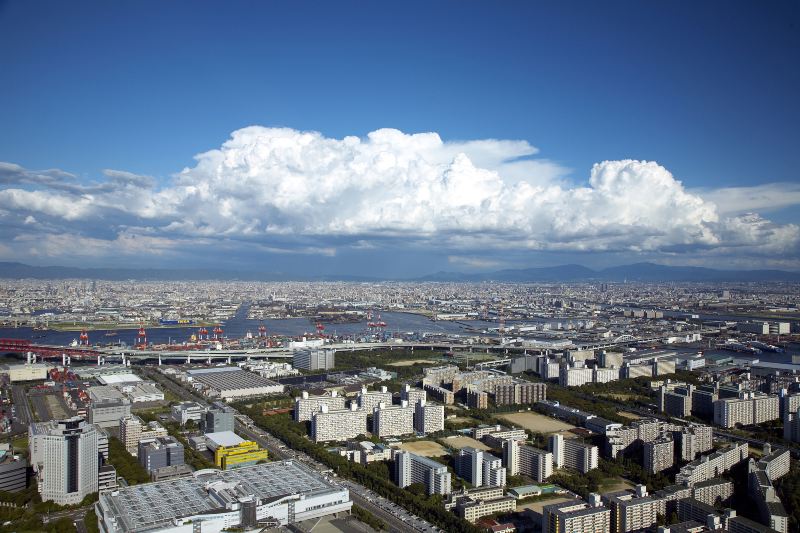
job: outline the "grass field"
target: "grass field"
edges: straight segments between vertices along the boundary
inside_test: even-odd
[[[600,484],[600,493],[605,494],[632,488],[635,486],[634,483],[622,478],[613,478],[604,480]]]
[[[441,440],[446,444],[446,445],[455,449],[459,449],[467,447],[472,447],[481,450],[489,450],[490,447],[477,440],[466,436],[457,436],[453,437],[451,436]]]
[[[442,456],[448,453],[445,448],[438,443],[433,441],[417,441],[413,442],[404,443],[398,446],[400,449],[426,457]]]
[[[637,420],[641,419],[641,417],[635,414],[623,411],[619,411],[618,414],[623,417],[626,418],[633,420]]]
[[[412,360],[408,360],[389,363],[385,366],[394,366],[398,367],[407,366],[411,366],[418,363],[427,363],[434,364],[437,362],[432,360],[426,359],[416,359]]]
[[[517,506],[517,512],[525,510],[530,510],[538,515],[541,518],[543,506],[558,503],[573,501],[579,501],[572,497],[566,496],[562,497],[552,498],[521,504]]]
[[[479,423],[476,419],[469,417],[455,416],[457,417],[447,419],[447,421],[455,423],[473,423],[477,425]]]
[[[546,434],[569,430],[575,427],[569,424],[535,412],[524,412],[520,413],[512,413],[499,415],[500,418],[530,431]]]

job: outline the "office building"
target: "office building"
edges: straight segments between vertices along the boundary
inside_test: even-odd
[[[507,475],[526,475],[538,482],[542,482],[552,475],[553,457],[552,453],[536,448],[516,439],[509,439],[503,443],[503,464],[507,470]]]
[[[92,402],[87,411],[87,420],[89,424],[93,424],[103,428],[118,427],[120,419],[131,414],[131,403],[127,400],[106,400],[108,401]]]
[[[161,482],[135,485],[101,495],[95,508],[101,533],[123,533],[145,531],[149,533],[166,533],[200,531],[218,532],[225,529],[238,528],[248,530],[257,529],[258,522],[270,519],[283,526],[340,513],[348,513],[352,505],[348,490],[336,484],[298,462],[280,461],[225,471],[207,471],[201,474]]]
[[[351,402],[350,409],[329,410],[327,405],[322,404],[319,411],[312,416],[311,425],[311,438],[316,442],[343,441],[366,435],[367,431],[367,411],[357,408],[356,404]]]
[[[603,506],[600,496],[596,494],[590,494],[588,502],[577,500],[547,505],[543,506],[541,532],[546,533],[608,533],[611,529],[611,510]]]
[[[451,475],[446,466],[431,459],[404,451],[395,453],[395,478],[399,487],[404,488],[414,483],[423,483],[429,495],[436,494],[446,495],[450,493],[452,489]]]
[[[650,473],[657,473],[672,467],[674,463],[674,442],[672,438],[668,436],[662,436],[657,439],[643,444],[644,456],[644,470]]]
[[[195,424],[199,425],[207,408],[196,402],[182,402],[175,405],[171,408],[171,419],[183,426],[189,421],[192,420]]]
[[[26,381],[47,380],[49,369],[54,368],[52,365],[44,363],[23,363],[21,364],[12,364],[0,365],[0,374],[8,375],[10,383]]]
[[[386,386],[382,386],[379,390],[369,392],[365,386],[363,386],[357,397],[358,408],[370,413],[381,403],[388,405],[392,405],[392,393],[388,391]]]
[[[293,351],[292,365],[295,369],[299,369],[312,371],[317,370],[332,370],[335,366],[335,351],[330,349],[306,348]]]
[[[103,464],[98,467],[98,492],[101,493],[108,492],[116,490],[118,486],[117,481],[117,473],[114,466],[107,464]]]
[[[408,405],[414,405],[414,425],[417,432],[423,434],[429,434],[438,432],[444,430],[445,411],[443,405],[436,405],[428,404],[424,398],[413,404]]]
[[[137,456],[141,466],[151,473],[162,468],[184,464],[184,447],[178,440],[170,436],[163,436],[156,438],[141,440],[138,445]]]
[[[27,488],[27,468],[28,464],[24,457],[14,453],[8,444],[0,445],[0,491],[9,492],[18,492]]]
[[[583,442],[578,439],[566,438],[560,434],[554,434],[549,437],[548,444],[548,449],[552,453],[554,466],[557,468],[567,468],[574,469],[582,473],[586,473],[590,470],[598,467],[599,456],[597,447]]]
[[[119,420],[119,432],[120,440],[128,452],[135,456],[138,451],[138,446],[141,440],[168,436],[167,430],[156,421],[145,423],[136,415],[129,415]]]
[[[404,400],[400,406],[395,405],[389,406],[382,403],[373,410],[373,428],[372,433],[380,438],[391,436],[399,436],[411,434],[415,433],[414,424],[414,407],[408,405]]]
[[[217,467],[225,470],[244,467],[256,464],[261,461],[265,461],[269,458],[267,450],[261,449],[256,442],[250,441],[242,441],[237,443],[228,445],[218,445],[214,451],[214,460]]]
[[[215,406],[204,413],[201,426],[205,433],[215,433],[225,431],[234,431],[235,427],[235,412],[231,408],[224,406]]]
[[[30,460],[36,474],[42,501],[52,501],[60,505],[72,505],[80,503],[87,495],[98,491],[99,452],[98,447],[98,429],[78,416],[64,420],[30,424],[29,439]]]

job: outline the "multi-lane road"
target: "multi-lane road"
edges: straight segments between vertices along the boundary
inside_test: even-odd
[[[400,506],[376,494],[372,491],[352,481],[340,478],[336,481],[348,489],[353,502],[379,518],[385,523],[391,532],[404,533],[408,531],[433,532],[439,530],[427,522],[417,517]],[[330,469],[303,453],[288,448],[278,439],[256,426],[249,425],[248,419],[240,415],[236,419],[236,429],[239,434],[258,443],[261,447],[268,450],[273,457],[282,460],[292,460],[297,461],[321,473],[329,473]]]
[[[340,478],[336,481],[348,489],[353,502],[382,520],[393,533],[404,533],[408,531],[429,532],[438,532],[437,528],[390,501],[378,495],[361,485],[351,481]],[[255,425],[246,417],[237,414],[235,429],[241,435],[255,442],[268,451],[273,458],[281,460],[295,460],[321,473],[329,473],[329,469],[306,454],[286,447],[282,441]],[[143,369],[145,374],[156,381],[182,399],[207,405],[207,402],[193,391],[179,385],[154,369]]]

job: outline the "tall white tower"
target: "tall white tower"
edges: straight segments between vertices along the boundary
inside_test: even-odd
[[[41,496],[44,501],[52,501],[60,505],[71,505],[80,503],[87,495],[98,491],[99,448],[98,443],[98,431],[94,425],[87,423],[81,416],[64,420],[33,424],[30,426],[29,441],[31,462],[37,475]]]

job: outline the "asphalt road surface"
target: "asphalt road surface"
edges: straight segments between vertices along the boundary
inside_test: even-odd
[[[432,525],[415,516],[403,508],[381,497],[357,483],[339,478],[339,483],[348,488],[352,500],[356,504],[382,519],[391,532],[404,533],[411,531],[438,531]],[[247,427],[241,415],[236,418],[236,430],[242,435],[256,442],[270,453],[271,457],[281,460],[288,459],[296,460],[319,472],[324,472],[330,470],[325,466],[312,459],[305,454],[288,448],[278,439],[258,427]],[[181,399],[198,402],[207,406],[207,401],[195,393],[177,384],[154,369],[142,369],[146,375],[168,389]]]

